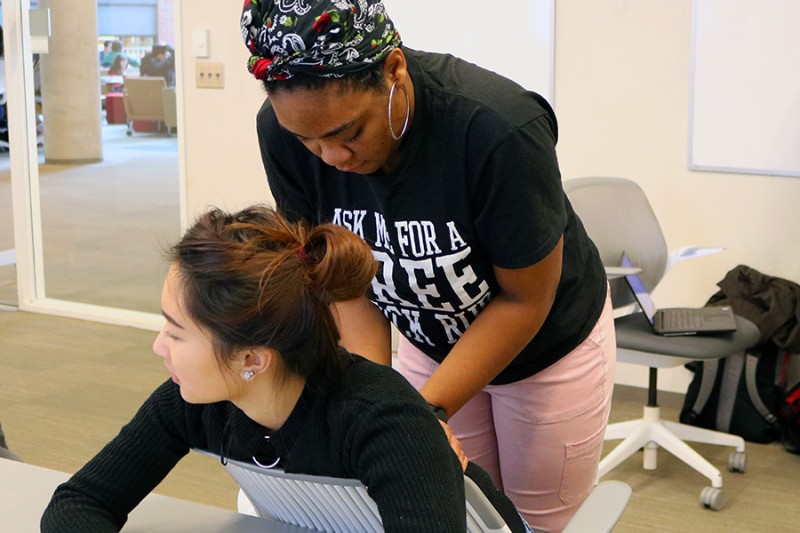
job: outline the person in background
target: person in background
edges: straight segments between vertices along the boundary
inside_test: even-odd
[[[6,107],[7,103],[7,91],[5,75],[4,44],[3,28],[1,24],[0,26],[0,149],[8,149],[9,146],[8,123]]]
[[[152,347],[171,376],[149,398],[122,431],[66,483],[58,487],[41,520],[41,532],[117,532],[125,523],[129,513],[193,447],[266,468],[281,467],[287,472],[360,479],[377,505],[386,531],[423,532],[465,531],[466,523],[463,464],[427,404],[406,380],[392,369],[347,352],[338,343],[340,336],[329,304],[363,296],[377,267],[369,248],[358,236],[339,226],[321,225],[311,229],[285,221],[271,209],[256,206],[233,214],[214,209],[204,214],[170,251],[171,264],[160,299],[165,322]],[[529,530],[509,499],[492,486],[488,475],[470,462],[465,473],[477,482],[513,531]]]
[[[119,40],[114,40],[111,44],[111,51],[104,55],[101,65],[102,66],[107,68],[112,66],[117,56],[122,55],[126,57],[130,66],[135,67],[139,67],[140,63],[137,59],[124,53],[123,50],[123,43]]]
[[[108,40],[107,40],[103,42],[103,49],[99,51],[99,62],[101,66],[103,65],[103,61],[106,54],[110,53],[112,49],[111,46],[112,42]]]
[[[143,57],[140,68],[140,73],[142,76],[163,77],[166,81],[168,86],[173,87],[175,84],[175,64],[174,51],[170,46],[163,44],[153,45],[151,52]]]
[[[547,100],[503,77],[452,56],[407,49],[381,0],[304,2],[245,1],[240,28],[250,55],[247,68],[263,84],[268,96],[257,116],[257,132],[270,189],[283,215],[312,224],[335,223],[354,230],[370,245],[380,266],[367,297],[335,304],[346,349],[389,365],[391,350],[390,322],[401,332],[397,353],[400,370],[453,429],[468,457],[488,471],[535,529],[560,531],[594,487],[610,408],[616,352],[612,312],[604,269],[597,251],[564,194],[556,154],[557,120]],[[499,54],[524,56],[524,51],[509,49],[491,24],[474,39]],[[486,21],[515,15],[494,6]]]
[[[110,68],[108,74],[112,76],[125,76],[128,64],[128,58],[124,55],[118,55]],[[117,92],[122,90],[124,86],[124,83],[110,83],[107,89],[111,92]]]

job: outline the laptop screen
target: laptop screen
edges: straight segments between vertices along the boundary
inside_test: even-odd
[[[648,290],[645,286],[641,277],[637,274],[629,274],[625,276],[626,280],[633,292],[642,310],[652,325],[654,322],[654,317],[657,309]],[[635,267],[627,254],[623,252],[621,262],[621,266],[631,268]]]

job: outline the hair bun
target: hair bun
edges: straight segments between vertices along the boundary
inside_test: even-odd
[[[351,300],[365,295],[377,270],[377,263],[369,246],[359,236],[343,227],[332,224],[324,224],[312,228],[309,232],[307,244],[302,248],[306,254],[312,258],[311,262],[303,261],[309,268],[309,277],[313,286],[327,293],[331,302]]]

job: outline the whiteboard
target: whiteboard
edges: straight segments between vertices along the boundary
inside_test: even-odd
[[[384,0],[386,11],[399,31],[404,45],[417,50],[449,53],[510,78],[524,87],[540,94],[553,105],[554,40],[554,0],[497,0],[493,3],[482,0]],[[501,2],[502,10],[496,9]]]
[[[800,176],[800,0],[695,0],[693,18],[692,74],[690,106],[689,164],[691,170],[790,176]]]

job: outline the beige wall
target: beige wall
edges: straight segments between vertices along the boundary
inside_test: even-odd
[[[255,115],[263,100],[264,94],[259,84],[246,70],[247,52],[240,36],[239,23],[242,0],[181,0],[179,20],[181,53],[179,69],[182,82],[179,86],[184,98],[182,139],[185,152],[186,205],[189,220],[210,205],[231,209],[241,207],[257,202],[272,202],[261,163],[255,134]],[[218,62],[224,65],[225,89],[198,89],[195,85],[195,70],[197,62]],[[195,28],[208,28],[210,58],[195,58],[192,49],[192,33]]]
[[[662,224],[670,247],[692,244],[727,246],[727,252],[676,266],[655,293],[660,305],[703,304],[723,275],[738,264],[745,264],[768,273],[800,282],[800,240],[795,229],[800,227],[800,179],[750,175],[692,172],[687,169],[691,35],[691,0],[664,2],[633,0],[607,0],[603,2],[557,1],[555,105],[560,121],[559,156],[564,179],[590,175],[629,176],[644,187]]]
[[[592,175],[628,176],[641,184],[649,196],[672,248],[692,244],[728,247],[724,253],[677,265],[654,294],[659,305],[702,305],[728,270],[742,263],[768,273],[800,282],[800,241],[795,233],[800,226],[800,179],[760,176],[691,172],[687,168],[691,34],[691,1],[611,0],[590,3],[583,0],[557,0],[556,13],[555,107],[560,120],[559,156],[564,179]],[[264,95],[245,69],[246,55],[237,24],[241,0],[222,2],[211,0],[184,0],[181,16],[183,53],[187,203],[190,216],[209,204],[231,207],[269,198],[255,138],[254,115]],[[195,60],[191,55],[191,35],[193,27],[208,27],[211,39],[211,60],[224,63],[226,82],[224,91],[193,88]],[[660,374],[663,388],[684,391],[687,373],[681,368]],[[646,384],[642,373],[627,379],[629,369],[622,368],[621,382]]]
[[[735,265],[746,264],[766,273],[800,282],[800,237],[800,179],[750,175],[692,172],[687,169],[691,42],[691,1],[609,0],[601,2],[558,0],[556,11],[555,106],[560,122],[559,156],[564,179],[592,175],[626,176],[635,180],[645,189],[661,222],[670,248],[691,244],[727,246],[724,253],[683,263],[672,269],[654,294],[659,306],[700,305],[716,290],[715,284]],[[688,374],[683,368],[661,373],[661,384],[665,389],[684,390]],[[637,379],[626,379],[632,369],[622,366],[619,381],[646,383],[640,371]]]

